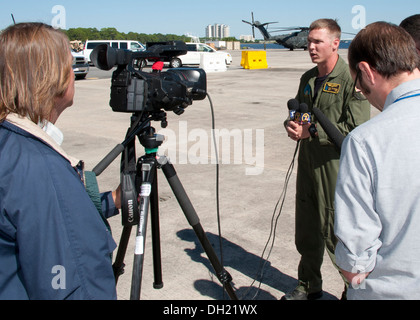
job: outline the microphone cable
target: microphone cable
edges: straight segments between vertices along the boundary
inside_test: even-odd
[[[212,100],[209,94],[206,92],[207,97],[209,100],[211,113],[212,123],[212,135],[214,146],[216,162],[216,209],[217,221],[218,233],[220,252],[220,262],[222,267],[224,268],[224,264],[223,245],[221,225],[220,204],[220,195],[219,191],[220,187],[220,172],[219,157],[217,144],[216,140],[215,129],[215,118],[213,104]],[[223,284],[223,300],[225,297],[225,289]]]
[[[276,204],[272,215],[270,229],[270,233],[262,253],[260,257],[260,263],[257,271],[252,282],[249,287],[240,300],[243,300],[249,293],[253,286],[256,281],[259,281],[259,283],[257,291],[251,299],[254,300],[258,295],[260,291],[263,280],[264,274],[264,270],[267,264],[273,249],[276,236],[276,232],[278,221],[280,217],[285,201],[289,182],[294,169],[296,157],[298,152],[301,140],[298,140],[293,156],[292,161],[290,165],[286,174],[284,185],[282,192]],[[271,241],[271,245],[266,258],[264,258],[264,255],[269,246]],[[276,213],[277,209],[280,206],[278,213]]]
[[[258,269],[254,278],[248,289],[239,300],[243,300],[249,293],[256,281],[259,281],[258,290],[250,300],[254,300],[258,295],[262,284],[264,274],[264,270],[266,266],[273,249],[276,237],[276,231],[279,218],[280,218],[287,194],[288,185],[294,169],[296,157],[298,152],[301,140],[298,140],[296,146],[292,160],[287,171],[284,183],[284,187],[276,204],[272,215],[270,227],[270,233],[260,258],[260,263]],[[223,245],[221,224],[220,203],[220,170],[218,150],[215,132],[215,120],[213,104],[212,100],[209,94],[206,91],[206,95],[209,100],[211,112],[212,124],[212,134],[216,160],[216,209],[220,255],[220,263],[224,269],[224,262]],[[269,250],[266,258],[263,257],[268,248]],[[225,298],[225,289],[223,286],[223,298]],[[276,213],[279,206],[280,205],[278,213]],[[271,243],[270,248],[269,248],[270,241]]]

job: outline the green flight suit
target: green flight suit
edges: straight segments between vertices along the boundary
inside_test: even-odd
[[[335,187],[339,166],[340,153],[314,118],[312,122],[317,123],[318,137],[305,139],[300,142],[298,162],[296,202],[296,228],[295,241],[297,249],[301,256],[298,270],[299,290],[305,290],[308,294],[322,291],[322,283],[321,268],[325,247],[335,266],[336,266],[334,252],[337,241],[334,232],[334,199]],[[361,101],[353,98],[353,83],[348,66],[340,56],[333,71],[326,78],[314,99],[315,80],[318,75],[318,67],[311,69],[302,76],[298,93],[296,99],[301,103],[306,103],[311,113],[313,107],[319,108],[332,123],[339,129],[342,134],[346,135],[357,126],[370,119],[370,105],[367,100]]]

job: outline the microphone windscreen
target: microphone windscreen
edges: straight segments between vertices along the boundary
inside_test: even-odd
[[[287,104],[289,110],[298,110],[299,108],[299,104],[298,100],[294,99],[290,99]]]
[[[345,137],[334,125],[322,112],[321,110],[315,107],[313,109],[313,113],[323,129],[328,136],[337,147],[341,152],[341,146],[345,138]]]
[[[302,113],[307,113],[309,110],[309,108],[307,104],[305,103],[301,103],[299,107],[299,111]]]

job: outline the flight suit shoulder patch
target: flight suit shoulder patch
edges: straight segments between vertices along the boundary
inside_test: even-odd
[[[306,96],[310,96],[311,94],[311,90],[312,92],[310,84],[307,84],[304,90],[304,95]]]
[[[323,91],[328,93],[337,94],[340,92],[341,85],[339,84],[328,82],[324,85]]]

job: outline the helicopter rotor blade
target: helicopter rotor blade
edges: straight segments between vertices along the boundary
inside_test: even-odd
[[[279,30],[297,30],[304,29],[308,29],[308,27],[294,26],[290,27],[278,27]]]
[[[255,24],[253,23],[248,22],[248,21],[243,20],[241,21],[252,26],[252,32],[254,39],[255,37]]]

